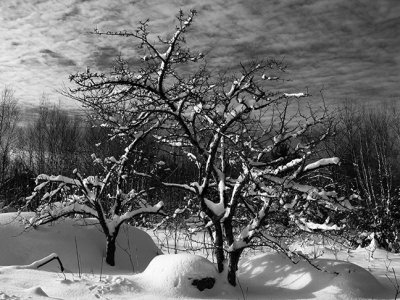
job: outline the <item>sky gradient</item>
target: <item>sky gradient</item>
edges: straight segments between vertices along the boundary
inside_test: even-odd
[[[174,29],[174,18],[180,8],[186,11],[194,7],[199,13],[187,38],[189,46],[206,54],[209,65],[222,70],[230,70],[251,60],[271,57],[284,60],[288,64],[289,92],[307,89],[313,94],[319,94],[321,88],[328,103],[338,103],[345,100],[379,103],[383,101],[400,100],[400,0],[394,0],[247,0],[198,0],[120,0],[1,0],[0,5],[0,87],[8,86],[13,88],[21,102],[26,105],[37,105],[43,93],[67,107],[75,107],[76,103],[59,95],[56,91],[69,83],[68,78],[69,74],[85,70],[88,65],[93,70],[108,71],[117,55],[134,60],[138,55],[133,40],[98,36],[90,34],[96,26],[99,30],[134,30],[140,20],[150,19],[151,31],[160,36]]]

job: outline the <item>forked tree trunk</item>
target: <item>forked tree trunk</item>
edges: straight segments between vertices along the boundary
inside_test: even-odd
[[[115,266],[115,260],[116,242],[116,235],[111,235],[113,236],[107,236],[106,253],[106,263],[110,265],[111,266]]]
[[[228,268],[227,279],[228,281],[232,286],[236,286],[237,277],[238,263],[241,255],[243,251],[243,249],[239,249],[229,253],[228,256]]]

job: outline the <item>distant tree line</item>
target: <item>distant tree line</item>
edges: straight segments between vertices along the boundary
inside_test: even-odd
[[[116,138],[109,142],[110,130],[99,121],[91,117],[90,112],[82,110],[81,114],[77,114],[49,101],[46,97],[42,98],[33,116],[28,120],[23,120],[23,108],[18,102],[13,90],[7,87],[1,92],[0,107],[0,208],[5,207],[4,211],[12,209],[18,209],[24,205],[25,197],[31,193],[35,184],[34,180],[40,174],[60,174],[70,176],[77,166],[82,174],[101,174],[101,167],[95,163],[92,154],[99,158],[122,155],[124,140]],[[140,148],[142,154],[132,157],[129,163],[137,169],[147,171],[154,163],[156,158],[165,162],[173,172],[168,174],[169,180],[177,180],[195,175],[193,170],[184,167],[184,155],[178,151],[166,148],[160,150],[149,138]],[[165,194],[161,186],[160,190],[152,189],[148,192],[155,198],[166,197],[172,199],[168,202],[171,208],[176,200],[183,199],[184,195],[178,191]],[[149,180],[136,178],[127,183],[139,190],[153,186]],[[163,176],[161,171],[159,176]]]

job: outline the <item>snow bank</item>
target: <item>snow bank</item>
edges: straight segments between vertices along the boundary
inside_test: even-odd
[[[46,226],[24,232],[24,225],[21,218],[14,213],[0,214],[0,299],[79,299],[83,300],[110,299],[116,300],[129,299],[151,300],[158,299],[250,299],[359,299],[363,298],[384,299],[392,299],[395,292],[388,281],[383,280],[388,273],[384,271],[390,263],[398,271],[400,257],[387,253],[377,248],[372,259],[364,249],[340,253],[339,257],[346,257],[370,270],[374,270],[381,283],[365,269],[352,263],[330,259],[315,259],[314,264],[327,272],[321,272],[303,260],[294,265],[291,260],[280,254],[271,252],[245,258],[239,265],[238,286],[234,288],[226,282],[226,272],[218,274],[215,265],[203,257],[191,254],[155,255],[160,252],[148,234],[128,226],[121,229],[115,267],[110,267],[104,264],[100,272],[105,243],[104,236],[98,227],[90,219],[87,227],[70,220],[59,222],[53,226]],[[29,265],[53,252],[59,255],[65,267],[74,273],[60,274],[58,264],[55,260],[37,270],[17,268],[13,266]],[[77,254],[78,253],[82,274],[78,275]],[[77,238],[78,252],[74,249]],[[29,218],[30,214],[22,214],[24,218]]]
[[[179,297],[187,296],[196,297],[204,296],[211,297],[221,292],[220,286],[222,281],[214,264],[209,261],[205,258],[197,255],[189,254],[169,254],[155,257],[143,273],[138,275],[138,279],[144,290],[151,291],[161,295]],[[200,291],[197,284],[203,281],[202,291]]]
[[[106,240],[98,225],[95,225],[94,220],[88,219],[79,221],[68,219],[57,222],[52,225],[44,225],[34,229],[26,230],[22,219],[32,217],[31,213],[24,213],[19,216],[15,213],[0,214],[0,266],[21,265],[28,265],[47,256],[52,253],[57,253],[67,271],[78,273],[78,258],[81,273],[98,273],[102,272],[107,274],[140,272],[144,270],[152,259],[161,252],[147,233],[131,226],[123,226],[120,230],[117,240],[116,267],[109,267],[102,258],[105,254]],[[58,262],[54,261],[40,268],[45,270],[59,272]]]
[[[244,260],[240,265],[238,277],[241,285],[243,289],[248,291],[252,294],[267,295],[278,298],[304,299],[308,298],[329,299],[328,295],[332,295],[331,299],[344,298],[379,298],[384,296],[386,292],[384,287],[380,284],[376,278],[366,270],[356,265],[349,262],[326,259],[316,259],[312,263],[327,272],[319,271],[313,266],[305,261],[301,261],[295,264],[287,257],[279,253],[269,253],[255,256]]]

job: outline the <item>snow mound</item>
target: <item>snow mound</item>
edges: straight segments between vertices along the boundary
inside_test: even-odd
[[[318,259],[313,262],[320,268],[336,274],[331,282],[331,284],[342,290],[347,294],[356,298],[363,297],[379,297],[383,295],[384,289],[377,279],[369,272],[363,268],[357,265],[348,262],[328,259]]]
[[[287,257],[279,253],[267,253],[245,259],[240,265],[238,275],[239,281],[243,289],[259,295],[264,294],[279,296],[279,298],[296,299],[315,298],[322,294],[326,295],[328,290],[334,299],[340,295],[353,298],[380,298],[385,292],[384,288],[373,275],[366,270],[356,265],[349,262],[326,259],[319,259],[313,260],[314,266],[305,261],[299,261],[296,265]],[[325,271],[318,270],[316,267]]]
[[[143,273],[138,275],[138,279],[142,286],[145,290],[171,297],[172,296],[178,297],[187,296],[206,296],[210,297],[216,293],[214,287],[220,277],[214,264],[205,258],[197,255],[189,254],[169,254],[155,257],[150,263]]]
[[[94,273],[113,274],[135,273],[143,271],[152,259],[161,252],[147,233],[141,230],[128,225],[122,226],[117,238],[116,267],[109,267],[104,260],[106,243],[105,235],[101,231],[100,226],[96,225],[92,219],[83,219],[79,221],[72,219],[65,219],[50,225],[41,226],[35,229],[26,230],[24,221],[33,215],[25,212],[20,215],[14,213],[0,214],[0,266],[23,265],[28,265],[47,256],[52,253],[57,253],[67,272],[79,273]],[[39,269],[49,271],[60,272],[58,262],[54,261]]]

